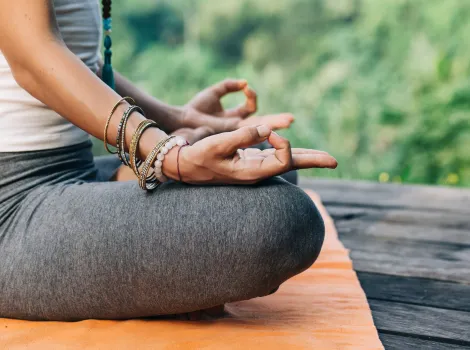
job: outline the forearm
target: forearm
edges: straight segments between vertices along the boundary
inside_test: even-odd
[[[160,101],[144,91],[131,82],[117,71],[114,70],[116,90],[121,96],[129,96],[135,99],[137,104],[142,107],[146,113],[148,118],[154,120],[164,130],[170,133],[182,127],[181,118],[182,120],[182,107],[171,106]],[[101,72],[102,62],[100,62],[100,69],[97,75],[101,77]]]
[[[21,86],[33,96],[71,122],[99,139],[103,139],[103,130],[110,111],[116,102],[121,98],[118,94],[108,87],[94,74],[72,53],[61,43],[55,40],[40,43],[33,51],[37,53],[38,59],[31,59],[23,62],[19,61],[11,64],[16,79]],[[143,158],[150,152],[152,146],[160,139],[165,137],[165,133],[157,129],[152,129],[145,133],[141,146],[139,155]],[[114,114],[108,132],[108,141],[115,146],[117,127],[121,116],[127,105],[123,103]],[[126,144],[129,145],[133,132],[144,117],[137,113],[133,113],[129,120],[126,136]],[[10,61],[15,62],[14,57]]]
[[[109,114],[112,108],[121,97],[106,85],[77,57],[67,48],[61,37],[55,16],[54,6],[52,0],[17,0],[13,2],[6,0],[0,0],[0,49],[5,57],[16,80],[21,87],[66,119],[97,138],[103,139],[103,131]],[[141,141],[138,156],[144,158],[159,140],[167,135],[158,128],[151,128],[144,136]],[[107,140],[115,146],[120,116],[127,106],[123,102],[112,117]],[[137,113],[133,113],[129,120],[125,143],[129,145],[133,133],[144,117]]]

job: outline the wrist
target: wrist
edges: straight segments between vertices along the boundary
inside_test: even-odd
[[[170,179],[175,180],[179,180],[178,171],[178,156],[179,150],[182,146],[174,146],[165,156],[165,158],[162,163],[162,171],[164,175]]]
[[[157,174],[160,173],[164,175],[168,178],[175,180],[181,180],[179,165],[179,160],[180,154],[183,148],[188,145],[187,141],[181,137],[176,137],[169,142],[170,146],[166,146],[168,151],[165,155],[163,160],[158,164],[156,164]]]
[[[146,158],[152,151],[155,146],[159,141],[168,137],[166,133],[160,129],[155,127],[151,127],[144,131],[140,139],[137,149],[136,155],[140,160],[144,161]],[[130,117],[128,121],[125,135],[126,139],[125,141],[128,150],[131,140],[140,123],[146,119],[144,116],[137,112],[133,112]]]

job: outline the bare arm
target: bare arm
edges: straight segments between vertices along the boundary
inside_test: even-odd
[[[135,99],[137,104],[143,108],[147,115],[147,117],[157,122],[162,128],[164,130],[169,133],[183,127],[182,123],[183,111],[183,107],[171,106],[160,101],[139,88],[122,75],[115,69],[114,72],[116,89],[119,94],[123,96],[131,96]],[[100,61],[100,69],[97,76],[101,77],[101,69],[104,62]]]
[[[55,17],[52,0],[17,0],[13,1],[5,0],[0,0],[0,49],[6,58],[19,85],[36,98],[44,103],[65,118],[90,134],[102,139],[105,122],[112,107],[121,98],[118,94],[108,87],[78,58],[66,47],[59,33]],[[158,140],[166,136],[164,132],[158,129],[152,129],[145,133],[141,146],[141,157],[145,157]],[[115,143],[117,127],[122,111],[127,107],[123,104],[118,110],[110,125],[108,139],[111,144]],[[129,139],[139,123],[145,117],[135,112],[129,120],[127,136]]]
[[[103,137],[102,133],[109,111],[120,98],[118,94],[108,87],[94,74],[71,52],[67,48],[60,37],[55,18],[52,0],[0,0],[0,48],[7,60],[18,83],[28,92],[80,128],[99,138]],[[289,141],[270,131],[270,126],[262,125],[257,127],[251,126],[209,137],[189,147],[183,148],[181,154],[181,174],[187,182],[198,183],[231,183],[242,184],[256,182],[267,177],[277,175],[295,168],[336,167],[336,160],[324,152],[299,149],[291,150]],[[143,136],[140,143],[140,157],[145,158],[159,140],[167,136],[161,129],[151,128]],[[175,147],[166,155],[163,168],[168,176],[178,180],[177,167],[177,152]],[[239,152],[238,149],[259,143],[267,139],[275,148],[274,150],[251,152]],[[135,112],[128,121],[127,145],[139,122],[145,117]],[[120,119],[116,115],[109,129],[109,140],[115,144],[117,128]],[[123,105],[115,114],[120,115],[125,106]]]

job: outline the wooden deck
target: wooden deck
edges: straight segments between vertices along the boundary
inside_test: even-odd
[[[351,252],[351,256],[360,281],[369,301],[380,337],[386,349],[441,350],[470,349],[470,190],[423,186],[384,185],[364,182],[300,179],[300,187],[316,190],[334,219],[342,242]]]

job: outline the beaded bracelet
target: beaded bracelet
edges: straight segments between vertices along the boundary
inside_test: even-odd
[[[162,169],[165,156],[173,147],[178,146],[183,147],[189,143],[182,137],[179,136],[166,141],[164,146],[160,150],[157,156],[156,160],[154,164],[154,173],[156,177],[160,182],[165,182],[169,180],[163,173]],[[179,166],[178,171],[179,173]]]
[[[139,124],[132,138],[129,148],[129,154],[130,166],[134,172],[136,176],[140,177],[140,173],[138,167],[140,164],[138,165],[139,161],[136,156],[138,144],[143,133],[147,128],[152,127],[156,127],[157,123],[151,120],[147,119],[139,123]]]
[[[148,174],[150,169],[157,159],[160,154],[161,150],[168,141],[172,142],[175,136],[171,136],[161,141],[156,145],[148,156],[143,164],[139,179],[139,186],[146,191],[150,191],[156,189],[162,182],[157,179],[156,181],[148,180]]]
[[[135,100],[133,98],[129,97],[125,97],[121,99],[113,106],[113,107],[107,119],[104,130],[103,143],[104,141],[104,147],[108,153],[114,154],[118,153],[110,150],[108,146],[107,135],[108,129],[113,115],[116,110],[121,103],[125,101],[129,102],[131,104],[135,104]]]
[[[180,170],[180,162],[179,162],[181,150],[185,147],[189,146],[189,145],[188,141],[186,144],[182,146],[178,149],[177,160],[177,168],[178,178],[179,182],[183,182]]]
[[[117,147],[117,153],[119,158],[124,165],[130,166],[130,161],[125,151],[125,133],[128,120],[131,114],[136,111],[140,113],[145,116],[144,110],[138,106],[133,105],[128,107],[127,109],[123,114],[123,116],[119,124],[117,131],[116,143]],[[140,165],[140,161],[136,161],[136,167],[138,168]]]

